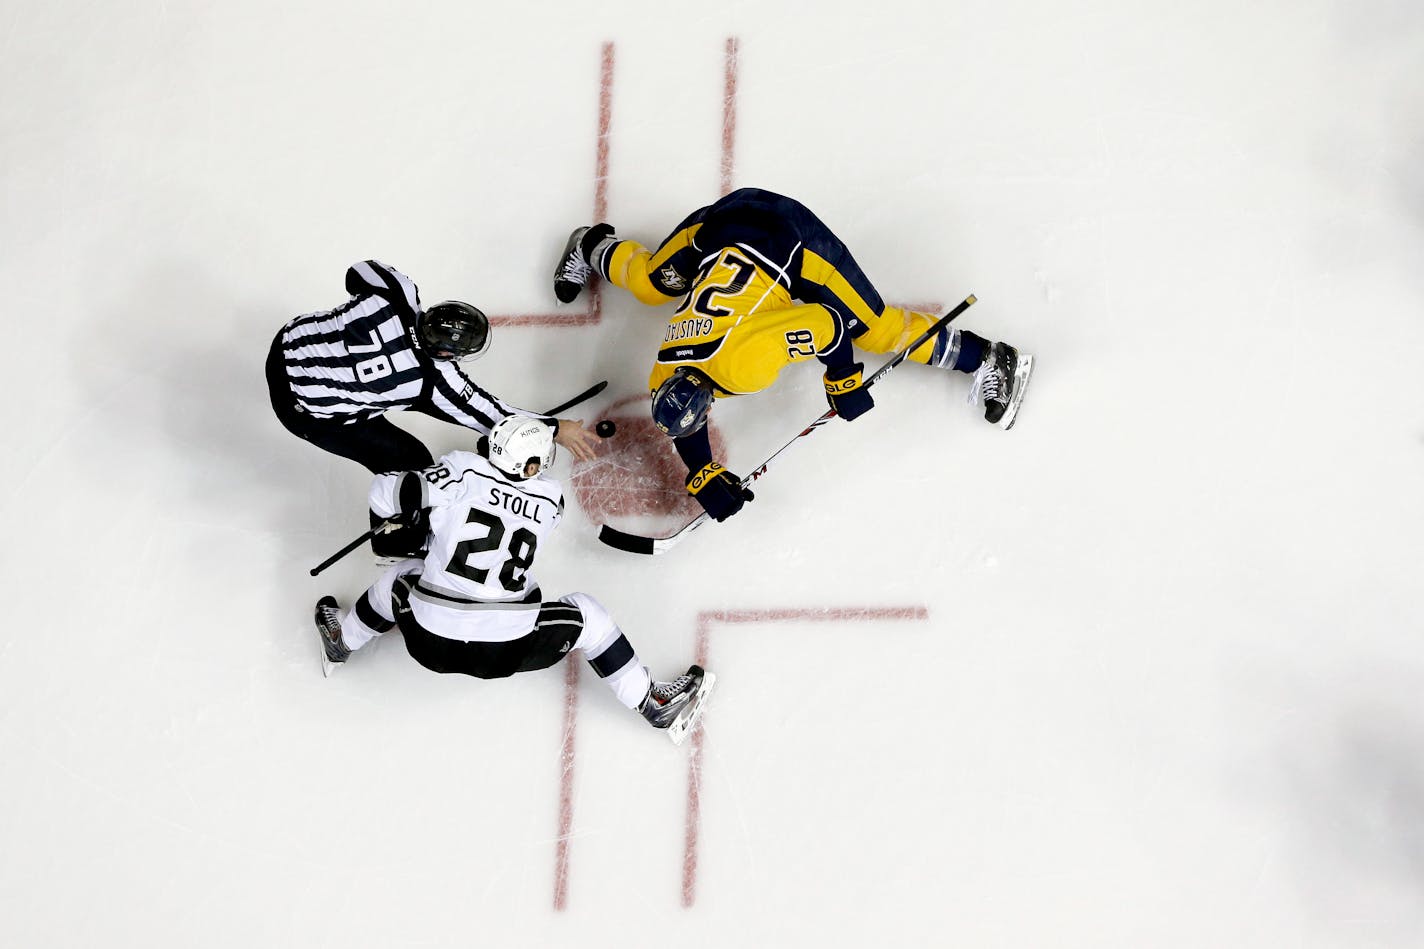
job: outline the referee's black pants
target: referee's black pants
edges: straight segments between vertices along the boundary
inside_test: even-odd
[[[423,469],[432,466],[435,460],[419,439],[382,417],[346,423],[333,419],[315,418],[298,407],[285,372],[279,335],[269,351],[265,369],[271,403],[277,418],[289,432],[327,451],[361,464],[374,474]]]

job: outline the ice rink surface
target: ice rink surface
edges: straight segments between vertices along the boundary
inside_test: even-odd
[[[1420,587],[1424,572],[1424,234],[1424,10],[1407,0],[776,3],[669,4],[33,3],[7,2],[0,32],[0,147],[6,316],[5,616],[0,643],[0,944],[12,947],[872,946],[1031,947],[1404,947],[1424,945],[1424,779]],[[363,554],[312,580],[306,570],[364,529],[365,471],[288,436],[270,412],[261,369],[271,337],[290,316],[342,303],[345,267],[375,256],[412,275],[427,302],[456,296],[504,317],[477,381],[534,409],[611,379],[584,419],[642,392],[664,315],[608,291],[595,318],[553,320],[548,272],[570,227],[590,222],[600,196],[621,234],[652,243],[730,182],[794,194],[832,225],[890,301],[951,303],[978,294],[962,326],[1038,354],[1038,372],[1014,431],[990,429],[965,402],[966,379],[907,365],[876,389],[877,409],[852,425],[836,421],[779,458],[744,513],[654,560],[605,549],[577,502],[535,568],[546,592],[588,591],[605,602],[658,676],[679,672],[701,648],[721,680],[697,745],[674,748],[616,702],[581,663],[495,683],[434,675],[414,664],[393,634],[323,681],[307,614],[322,592],[352,601],[374,574]],[[730,469],[744,473],[823,408],[818,372],[799,366],[774,391],[717,408]],[[437,453],[471,444],[462,429],[404,415]]]

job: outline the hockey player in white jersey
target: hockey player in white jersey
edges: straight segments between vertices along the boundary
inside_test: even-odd
[[[561,484],[545,474],[555,454],[552,428],[540,420],[515,414],[497,423],[475,452],[454,451],[424,470],[376,476],[370,494],[371,511],[379,517],[414,522],[421,511],[427,511],[431,533],[425,560],[409,559],[388,568],[344,615],[333,597],[322,597],[315,609],[326,673],[371,640],[398,626],[411,657],[432,671],[495,678],[550,667],[577,648],[623,704],[680,742],[698,719],[715,677],[695,665],[671,682],[653,681],[622,631],[599,602],[583,592],[545,601],[531,570],[537,552],[560,521],[564,504]]]

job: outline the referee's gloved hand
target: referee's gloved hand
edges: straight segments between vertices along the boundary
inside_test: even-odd
[[[753,493],[742,486],[739,478],[715,462],[710,462],[698,471],[691,474],[686,483],[687,490],[711,517],[719,522],[724,521],[739,512],[745,503],[754,499]]]
[[[871,409],[875,404],[863,380],[863,363],[852,363],[847,366],[827,369],[823,380],[829,405],[840,417],[848,421],[853,420]]]

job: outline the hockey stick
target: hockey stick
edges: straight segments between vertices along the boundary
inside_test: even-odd
[[[395,524],[390,521],[383,521],[349,543],[337,552],[309,571],[310,575],[314,577],[379,533],[395,529]],[[602,392],[608,386],[608,380],[603,380],[593,385],[583,392],[553,408],[542,414],[551,416],[584,402]]]
[[[609,382],[605,380],[597,383],[578,395],[551,409],[547,410],[544,414],[551,416],[580,404],[592,398],[604,390]]]
[[[353,540],[320,564],[310,570],[309,574],[314,577],[333,564],[347,555],[377,534],[395,529],[396,525],[391,521],[383,521]]]
[[[665,552],[701,526],[710,518],[705,511],[670,535],[660,538],[627,533],[605,525],[600,526],[599,540],[611,547],[633,553],[655,555]],[[902,363],[914,351],[938,333],[978,300],[972,293],[939,319],[908,346],[897,353],[864,382],[862,388],[869,388]],[[835,409],[829,409],[795,435],[760,464],[740,483],[744,489],[766,473],[769,464],[796,441],[812,433],[836,415]]]

